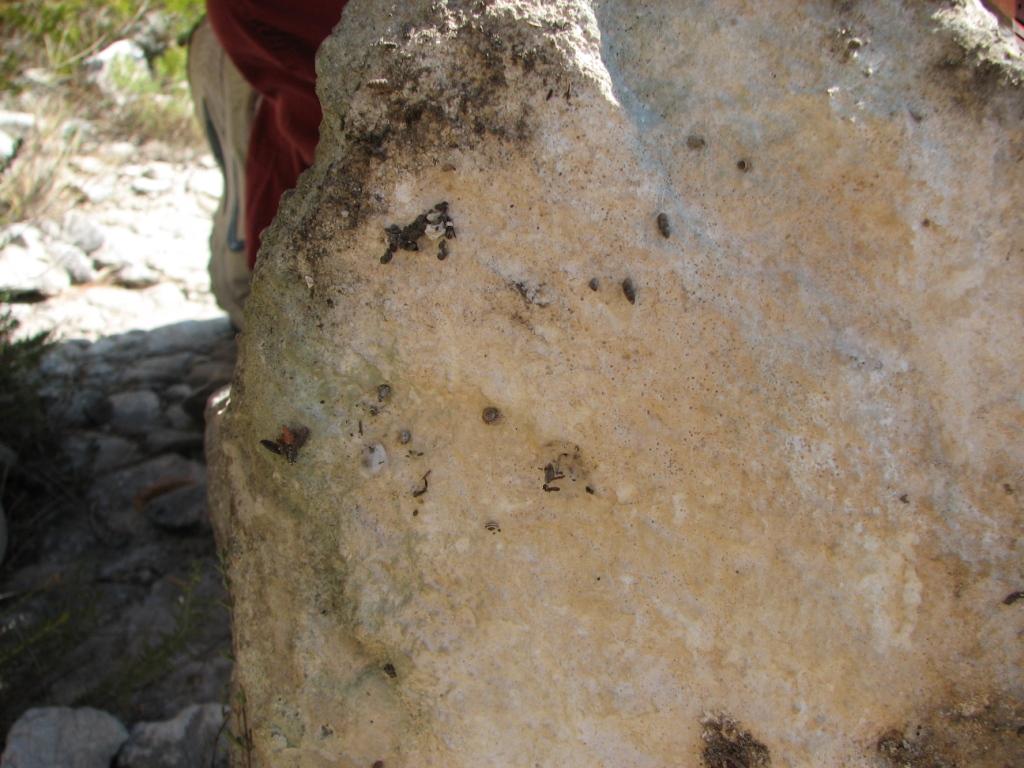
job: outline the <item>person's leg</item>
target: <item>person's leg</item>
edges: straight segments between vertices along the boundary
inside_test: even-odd
[[[262,231],[275,217],[282,192],[294,187],[300,173],[312,164],[322,115],[315,91],[315,52],[340,18],[344,0],[293,0],[287,3],[264,0],[207,0],[207,11],[211,24],[225,50],[242,75],[261,97],[253,123],[246,166],[245,197],[245,240],[249,267],[254,265]]]
[[[219,305],[228,313],[236,327],[241,327],[243,304],[249,292],[250,272],[245,245],[245,170],[251,130],[256,109],[257,94],[242,77],[221,46],[205,18],[192,33],[189,43],[188,76],[197,117],[202,125],[214,156],[221,168],[224,179],[224,189],[219,208],[215,214],[210,241],[210,264],[211,289]]]

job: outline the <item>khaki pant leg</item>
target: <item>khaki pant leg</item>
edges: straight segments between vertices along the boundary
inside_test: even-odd
[[[214,218],[210,242],[211,257],[209,264],[212,291],[219,305],[227,312],[238,329],[242,327],[242,309],[250,287],[250,271],[247,264],[244,239],[245,209],[245,171],[249,137],[256,105],[257,95],[236,69],[221,46],[205,18],[193,31],[189,46],[188,75],[196,113],[224,175],[224,192]]]

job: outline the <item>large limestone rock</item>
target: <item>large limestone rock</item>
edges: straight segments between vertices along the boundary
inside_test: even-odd
[[[937,2],[440,1],[352,2],[318,58],[325,117],[319,158],[264,239],[230,404],[220,403],[212,426],[216,522],[233,595],[237,665],[233,731],[243,746],[238,765],[339,767],[1000,766],[1023,764],[1021,509],[1024,496],[1024,93],[993,32],[964,25],[974,11]]]

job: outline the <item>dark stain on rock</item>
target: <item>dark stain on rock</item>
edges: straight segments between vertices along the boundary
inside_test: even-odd
[[[874,744],[874,751],[886,768],[974,768],[1024,765],[1024,745],[1021,741],[1024,709],[1018,701],[998,691],[974,691],[939,704],[912,726],[887,728]]]
[[[996,99],[1000,92],[1011,91],[1019,87],[1019,75],[1009,66],[992,58],[992,54],[983,47],[978,48],[972,40],[958,38],[954,33],[947,42],[944,51],[930,63],[930,74],[937,83],[946,83],[948,97],[957,108],[977,120],[993,116],[1001,120],[1024,120],[1024,108],[1020,107],[1019,99],[1013,106],[1005,105],[1014,111],[1013,115],[998,115],[1003,108]]]
[[[1024,599],[1024,590],[1018,590],[1013,592],[1012,592],[1003,599],[1002,603],[1007,606],[1012,605],[1020,600]]]
[[[448,211],[450,207],[446,201],[442,201],[429,210],[415,217],[413,221],[406,225],[391,224],[384,229],[388,253],[392,254],[400,250],[415,252],[420,250],[420,241],[426,234],[435,239],[443,237],[450,239],[455,238],[455,230],[454,223]],[[382,257],[382,263],[386,263]]]
[[[657,226],[660,233],[666,239],[670,237],[671,233],[671,228],[667,213],[662,212],[657,215],[656,220]]]
[[[579,482],[585,485],[588,493],[593,493],[592,487],[589,483],[591,467],[584,459],[580,446],[566,441],[555,441],[545,445],[546,450],[545,457],[551,457],[540,469],[543,473],[542,490],[546,492],[558,492],[562,491],[573,492],[578,486],[573,485]]]
[[[553,483],[566,477],[560,467],[558,458],[554,461],[549,463],[543,468],[544,476],[544,481],[541,488],[546,492],[557,492],[562,489],[558,486],[554,486]]]
[[[704,149],[706,145],[706,141],[701,135],[692,134],[687,137],[686,142],[687,147],[692,150],[699,150]]]
[[[416,104],[408,107],[404,112],[402,116],[403,121],[407,126],[411,126],[423,118],[425,109],[425,105],[420,104]]]
[[[832,31],[828,46],[830,51],[839,61],[846,63],[857,57],[857,52],[868,44],[869,40],[862,35],[858,35],[850,26],[842,25]],[[848,14],[850,10],[845,10],[843,14]]]
[[[387,240],[387,250],[393,253],[397,251],[420,251],[419,241],[427,229],[427,217],[421,214],[404,227],[397,224],[390,224],[384,228],[384,236]]]
[[[770,753],[767,747],[729,716],[721,715],[703,722],[702,738],[704,745],[701,756],[704,768],[766,768],[771,765]]]
[[[417,15],[405,34],[394,29],[385,45],[370,45],[346,81],[364,86],[352,91],[350,85],[336,85],[327,77],[324,96],[333,103],[350,105],[343,114],[327,109],[321,134],[322,144],[337,147],[338,159],[312,168],[303,186],[312,187],[317,204],[309,204],[309,194],[301,195],[302,204],[283,198],[280,209],[292,227],[270,227],[263,242],[287,248],[314,263],[335,254],[342,233],[355,231],[369,218],[387,214],[386,201],[368,193],[367,186],[380,163],[397,156],[404,163],[436,163],[454,149],[469,151],[490,139],[496,140],[488,153],[502,155],[530,144],[537,130],[535,93],[543,93],[564,75],[564,56],[554,35],[541,34],[533,25],[514,28],[483,5],[478,12],[457,12],[457,20],[437,14],[436,6]],[[436,44],[411,33],[433,28],[441,32],[446,50],[445,57],[424,57],[423,50]],[[393,249],[379,258],[384,265],[394,261]]]
[[[429,477],[431,473],[430,469],[421,477],[422,487],[413,491],[412,495],[414,498],[418,498],[426,494],[429,488]]]
[[[377,75],[372,82],[387,80],[388,88],[374,91],[384,110],[357,117],[372,120],[376,126],[393,127],[387,144],[401,144],[418,153],[432,154],[439,148],[472,144],[484,136],[493,136],[502,141],[516,142],[528,140],[532,133],[531,109],[526,98],[509,101],[505,92],[511,87],[535,93],[545,81],[560,72],[558,51],[553,40],[537,37],[532,29],[524,27],[522,33],[510,35],[508,27],[485,13],[467,16],[445,43],[450,53],[436,70],[424,66],[418,52],[419,44],[410,34],[385,58],[370,54],[367,58],[367,70]],[[349,125],[350,140],[370,128]],[[507,75],[513,66],[522,72],[513,79]],[[508,103],[520,104],[519,113],[508,109]],[[423,18],[423,27],[430,26],[436,20]]]
[[[888,731],[876,743],[876,751],[889,768],[959,768],[955,762],[950,762],[942,755],[938,753],[924,729],[918,727],[911,738],[895,729]]]
[[[636,303],[636,286],[631,278],[627,277],[622,281],[622,289],[625,296],[631,305]]]
[[[392,663],[388,662],[383,665],[382,669],[386,675],[390,678],[397,678],[397,671],[395,667]]]
[[[549,306],[551,302],[545,292],[545,283],[534,283],[524,280],[510,281],[508,284],[510,288],[516,291],[527,305],[542,308]]]
[[[377,392],[378,401],[382,403],[388,401],[392,394],[392,389],[390,385],[386,383],[378,385]]]

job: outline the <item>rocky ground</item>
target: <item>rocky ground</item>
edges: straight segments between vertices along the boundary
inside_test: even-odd
[[[76,755],[73,765],[109,765],[113,753],[119,766],[209,765],[223,760],[223,713],[231,664],[227,598],[207,517],[202,412],[207,395],[232,376],[235,332],[210,295],[206,267],[210,221],[220,193],[220,172],[205,151],[98,140],[88,124],[70,126],[76,150],[60,170],[59,186],[75,200],[72,209],[19,222],[0,233],[0,289],[15,298],[10,307],[23,335],[52,329],[56,342],[41,361],[41,385],[49,428],[58,446],[35,491],[4,497],[10,538],[0,576],[0,727],[7,736],[2,766],[65,765],[62,749]],[[0,115],[0,131],[17,138],[29,136],[44,116],[8,111]]]

